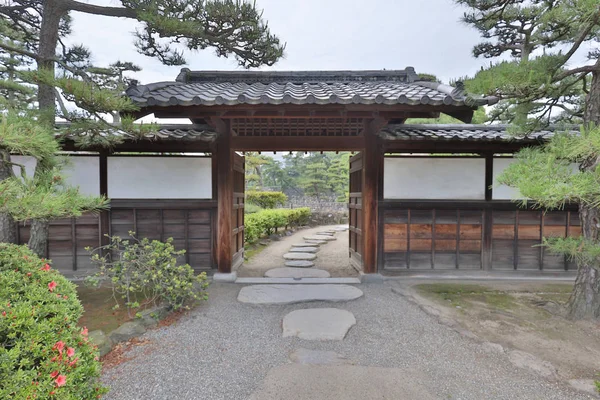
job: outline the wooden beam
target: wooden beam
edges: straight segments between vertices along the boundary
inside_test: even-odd
[[[113,152],[208,152],[212,152],[212,142],[179,140],[139,140],[137,141],[126,141],[116,145],[110,150]],[[73,141],[67,140],[60,145],[63,151],[94,151],[101,152],[106,150],[103,146],[81,148],[76,146]]]
[[[286,137],[282,136],[269,136],[251,137],[235,136],[231,138],[231,148],[237,151],[283,151],[287,150],[294,151],[346,151],[350,150],[359,151],[363,149],[364,143],[364,138],[359,136],[290,136]]]
[[[504,153],[513,153],[518,151],[523,148],[542,145],[542,142],[523,142],[489,141],[444,141],[440,140],[436,141],[418,140],[383,140],[384,153],[400,152],[405,153],[483,153],[487,152]]]
[[[363,241],[363,252],[362,256],[363,266],[364,273],[377,273],[378,235],[378,203],[379,191],[378,187],[381,162],[383,155],[376,129],[380,125],[377,120],[373,120],[365,124],[365,144],[363,158],[363,191],[362,195],[363,209],[363,227],[362,231]]]
[[[216,256],[217,266],[220,273],[231,273],[232,265],[232,225],[233,219],[232,215],[233,205],[233,151],[231,145],[231,137],[230,122],[218,119],[214,119],[215,126],[219,135],[217,141],[217,186],[218,190],[217,197],[218,208],[217,213],[217,254]]]

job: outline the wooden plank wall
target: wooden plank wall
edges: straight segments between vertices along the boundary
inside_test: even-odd
[[[109,235],[127,236],[129,231],[136,232],[138,237],[146,237],[150,239],[164,240],[173,237],[176,250],[186,249],[186,253],[180,261],[190,264],[196,271],[210,270],[214,265],[213,249],[214,239],[216,204],[212,201],[128,200],[113,200],[113,206],[108,213],[109,223]],[[100,226],[100,217],[95,215],[85,215],[79,218],[55,220],[50,223],[50,232],[47,248],[47,257],[53,261],[53,267],[68,277],[84,276],[92,271],[94,267],[91,263],[86,247],[99,248],[102,236]],[[29,236],[29,226],[19,224],[19,243],[27,243]]]
[[[550,270],[555,271],[576,269],[575,265],[561,256],[550,254],[544,248],[536,245],[541,243],[542,237],[556,236],[563,237],[567,235],[576,236],[582,234],[576,210],[544,212],[539,210],[518,210],[516,204],[480,202],[481,208],[472,202],[463,207],[435,206],[428,207],[419,202],[414,202],[414,208],[407,201],[396,205],[392,202],[386,202],[383,212],[383,260],[381,264],[384,270],[433,269],[439,270],[450,269],[473,270],[481,269],[504,270]],[[490,266],[486,265],[486,257],[491,259]],[[491,213],[491,218],[485,218],[486,212]],[[490,240],[486,240],[486,234],[491,235]]]

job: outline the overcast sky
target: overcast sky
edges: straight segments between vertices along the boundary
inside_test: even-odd
[[[285,57],[270,69],[277,70],[329,70],[402,69],[411,65],[419,72],[435,74],[444,81],[474,74],[486,60],[472,58],[471,49],[479,40],[479,34],[459,21],[464,11],[449,0],[257,0],[258,7],[264,10],[264,18],[268,20],[271,31],[287,44]],[[142,83],[174,80],[181,67],[165,67],[158,61],[138,54],[133,46],[135,25],[131,20],[100,17],[73,12],[74,32],[70,41],[74,43],[83,43],[91,49],[96,64],[102,66],[118,60],[135,62],[144,69],[135,76]],[[200,52],[187,53],[188,67],[193,70],[213,69],[224,70],[239,69],[233,59],[217,58],[211,48]],[[113,0],[90,0],[93,4],[119,6],[120,2]]]

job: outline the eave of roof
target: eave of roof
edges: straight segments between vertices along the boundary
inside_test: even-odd
[[[502,141],[506,142],[510,141],[521,142],[541,142],[549,140],[555,134],[559,132],[565,132],[578,133],[578,127],[574,126],[560,127],[549,127],[543,130],[532,132],[525,136],[516,136],[510,133],[508,125],[487,125],[465,124],[421,124],[417,125],[405,124],[390,124],[385,127],[379,132],[379,136],[385,140],[431,141]]]
[[[175,82],[160,82],[143,85],[132,85],[127,89],[126,93],[138,107],[201,106],[227,105],[225,106],[268,104],[274,105],[291,104],[357,104],[454,106],[472,108],[497,102],[496,97],[478,97],[468,95],[460,84],[456,87],[419,79],[413,68],[409,67],[404,70],[382,71],[194,71],[183,69]]]

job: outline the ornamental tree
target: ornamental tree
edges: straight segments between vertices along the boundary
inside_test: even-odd
[[[272,33],[253,3],[235,0],[120,0],[117,6],[100,6],[73,0],[6,0],[0,7],[0,50],[9,55],[8,59],[19,57],[38,67],[35,71],[16,70],[25,87],[37,89],[36,107],[41,112],[32,118],[49,133],[54,130],[56,116],[72,123],[60,133],[76,138],[76,144],[84,148],[92,145],[110,147],[123,140],[123,132],[140,138],[151,130],[151,126],[134,124],[134,120],[126,116],[137,109],[129,99],[122,96],[128,78],[123,73],[139,71],[138,67],[126,62],[117,62],[107,67],[91,65],[90,52],[84,45],[66,46],[64,38],[70,34],[70,12],[77,12],[100,16],[129,19],[142,24],[135,34],[134,45],[138,52],[157,59],[165,65],[183,65],[186,61],[181,49],[196,50],[214,48],[219,57],[233,56],[240,65],[247,68],[274,64],[283,54],[284,46]],[[32,221],[32,235],[29,245],[38,254],[43,254],[47,237],[49,216],[42,218],[35,217]],[[57,169],[58,162],[50,158],[39,160],[35,179],[30,182],[32,186],[49,187],[50,182],[42,182],[44,178],[57,176],[47,172]],[[12,177],[8,158],[8,146],[0,141],[0,180]],[[14,236],[6,213],[0,215],[0,240],[14,241]]]
[[[498,62],[479,72],[467,85],[469,91],[495,95],[512,101],[518,109],[513,128],[515,135],[525,136],[532,130],[551,123],[557,107],[568,114],[581,117],[580,135],[558,135],[543,147],[526,149],[517,154],[517,161],[499,178],[500,182],[516,188],[534,205],[545,209],[561,207],[567,203],[578,203],[583,235],[579,238],[547,239],[545,243],[555,251],[567,254],[577,260],[578,272],[573,292],[568,303],[569,315],[574,318],[600,318],[600,157],[600,3],[596,0],[494,0],[455,0],[460,4],[470,7],[464,20],[478,29],[488,41],[476,47],[474,53],[488,57],[510,56],[508,60]],[[577,62],[576,54],[589,49],[586,62]],[[583,93],[582,102],[569,102],[576,93]],[[573,170],[572,163],[578,164],[578,170]]]

